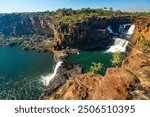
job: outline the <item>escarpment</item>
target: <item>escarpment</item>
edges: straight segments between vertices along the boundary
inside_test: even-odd
[[[119,30],[119,26],[123,24],[131,23],[133,22],[131,18],[128,16],[122,16],[118,17],[104,18],[91,17],[87,17],[86,20],[75,22],[68,24],[63,24],[59,23],[55,25],[55,29],[57,33],[56,33],[55,37],[57,44],[63,47],[64,48],[69,47],[78,48],[82,50],[95,50],[96,48],[101,49],[106,49],[108,45],[110,45],[112,41],[112,40],[110,37],[109,31],[107,29],[108,26],[112,27],[112,30],[117,33]]]
[[[132,39],[133,42],[138,44],[141,42],[145,44],[145,43],[149,45],[150,29],[150,21],[149,17],[140,17],[136,17],[132,14],[127,13],[129,14],[123,13],[118,15],[112,12],[111,13],[109,11],[105,11],[105,13],[101,10],[93,10],[86,12],[81,12],[74,10],[65,9],[64,11],[59,10],[55,12],[50,12],[28,13],[20,13],[4,14],[0,14],[0,39],[0,43],[7,43],[7,41],[1,41],[3,39],[1,38],[10,39],[14,40],[9,42],[15,42],[13,41],[15,40],[11,38],[17,38],[17,42],[19,43],[23,43],[23,42],[28,46],[25,41],[34,41],[28,45],[32,45],[36,41],[38,43],[44,43],[43,40],[52,40],[55,42],[48,45],[50,46],[54,46],[54,49],[60,50],[66,48],[70,47],[73,48],[77,48],[81,50],[88,50],[105,49],[109,47],[112,43],[112,36],[107,29],[108,26],[110,26],[113,32],[117,34],[119,30],[119,26],[123,24],[134,23],[135,25],[135,32]],[[41,39],[37,39],[37,37],[33,40],[34,39],[28,36],[30,35],[39,35]],[[147,42],[142,42],[143,40]],[[38,46],[44,46],[42,45],[44,44],[40,45]],[[109,12],[110,14],[108,15]]]
[[[53,37],[54,35],[52,28],[50,27],[51,23],[51,19],[49,17],[41,16],[40,18],[40,14],[42,15],[42,13],[24,13],[24,14],[19,13],[15,13],[13,14],[0,14],[0,33],[4,35],[4,36],[13,37],[18,37],[24,35],[32,35],[34,34],[45,35],[49,37]]]
[[[60,17],[60,21],[53,16],[54,15],[44,13],[40,12],[42,13],[24,13],[4,14],[0,14],[0,37],[12,40],[7,42],[14,42],[13,38],[17,38],[15,43],[24,43],[24,45],[31,45],[32,47],[33,40],[34,42],[35,44],[38,40],[38,43],[44,43],[43,40],[50,39],[54,41],[56,43],[53,43],[54,48],[58,50],[63,49],[68,47],[81,49],[82,50],[106,49],[112,42],[111,35],[110,35],[108,30],[107,29],[108,26],[111,26],[112,30],[117,33],[119,28],[119,25],[133,22],[130,16],[124,16],[106,17],[102,17],[90,16],[86,15],[85,19],[79,20],[77,17],[76,21],[72,22],[64,23],[64,19]],[[33,36],[29,37],[29,35],[35,35],[40,36],[40,39],[32,39]],[[30,44],[26,43],[28,40]],[[43,46],[44,44],[40,45],[38,46]],[[66,16],[61,16],[64,17]],[[12,45],[14,44],[9,44]]]

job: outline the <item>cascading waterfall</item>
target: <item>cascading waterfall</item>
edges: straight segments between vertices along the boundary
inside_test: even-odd
[[[120,52],[124,52],[126,49],[127,44],[128,46],[128,41],[121,38],[115,38],[114,41],[115,39],[114,44],[114,45],[109,48],[106,52],[112,52],[113,53],[119,51]]]
[[[134,31],[135,27],[135,25],[133,24],[122,24],[124,25],[120,25],[119,28],[120,37],[127,38],[125,39],[130,39]]]
[[[43,84],[47,86],[52,79],[53,79],[56,74],[58,69],[61,65],[63,62],[61,61],[59,61],[56,65],[53,73],[51,74],[49,74],[45,76],[41,76]]]
[[[135,26],[136,25],[132,24],[127,32],[127,34],[128,34],[132,35],[134,32]]]
[[[113,33],[112,28],[111,30],[111,26],[108,26],[107,29],[109,32],[109,33]]]
[[[119,33],[124,33],[125,31],[125,25],[120,25],[119,28]]]
[[[125,51],[129,41],[125,39],[116,37],[114,37],[114,44],[111,46],[110,47],[107,51],[106,49],[106,52],[112,52],[112,53],[120,51],[118,52],[124,52]],[[125,29],[126,25],[123,25],[119,27],[119,31],[120,33],[124,33],[127,37],[125,38],[129,38],[130,37],[131,39],[131,35],[134,33],[135,25],[134,24],[130,24],[130,26],[128,30],[126,32]]]

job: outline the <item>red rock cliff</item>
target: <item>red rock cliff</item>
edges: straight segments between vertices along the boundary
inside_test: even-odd
[[[97,100],[116,100],[137,99],[150,99],[150,51],[150,47],[146,47],[142,46],[140,47],[134,47],[130,56],[129,56],[123,61],[122,66],[121,68],[108,68],[104,77],[99,75],[89,73],[85,74],[79,74],[76,78],[75,80],[69,80],[61,87],[54,93],[52,95],[44,97],[43,99],[52,99],[56,100],[61,99],[65,100],[69,99],[82,100],[92,99]]]

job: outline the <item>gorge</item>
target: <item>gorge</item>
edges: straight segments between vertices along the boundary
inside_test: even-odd
[[[9,14],[0,14],[0,45],[15,46],[13,45],[23,46],[24,50],[32,49],[31,50],[37,49],[39,53],[40,52],[51,52],[53,56],[55,63],[57,63],[55,69],[51,70],[47,73],[40,74],[40,82],[47,86],[40,97],[40,99],[133,99],[139,96],[144,95],[139,99],[148,99],[149,91],[149,82],[148,84],[149,76],[149,47],[142,46],[140,45],[143,40],[145,45],[148,45],[149,37],[149,21],[146,16],[140,17],[133,14],[127,13],[120,13],[106,10],[102,16],[103,10],[99,9],[99,10],[94,9],[86,11],[79,10],[79,11],[68,9],[64,9],[62,10],[58,10],[55,12],[24,13],[24,14],[19,13]],[[118,52],[118,51],[126,53],[126,59],[122,62],[122,66],[118,68],[112,68],[114,67],[111,62],[112,57],[114,52]],[[93,74],[89,73],[89,68],[92,62],[101,62],[105,68],[98,74]],[[130,64],[132,64],[131,59],[140,63],[134,63],[132,67]],[[53,60],[50,64],[50,67],[53,68]],[[140,87],[138,94],[135,89]],[[139,71],[134,71],[134,65]],[[100,92],[104,92],[108,90],[108,93],[98,93]],[[140,69],[138,65],[142,65]],[[110,84],[110,88],[107,84]],[[141,68],[142,73],[140,73]],[[140,57],[144,57],[143,59]],[[36,89],[37,87],[33,87]]]

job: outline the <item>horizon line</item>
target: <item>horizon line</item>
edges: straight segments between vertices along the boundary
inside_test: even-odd
[[[43,10],[39,11],[19,11],[5,12],[1,12],[0,10],[0,14],[7,14],[20,13],[37,13],[48,12],[46,11],[50,12],[53,12],[54,10],[54,12],[59,9],[69,9],[76,10],[80,10],[83,8],[75,8],[77,9],[73,8],[69,8],[65,7],[67,8],[63,7],[65,8],[60,8],[53,10],[45,10],[41,11]],[[118,9],[114,9],[116,10],[113,10],[113,12],[119,11],[123,12],[132,13],[150,13],[150,11],[127,11]],[[86,7],[82,7],[85,8],[96,9],[100,9],[104,10],[106,9],[102,9],[105,7],[102,8],[96,8]],[[109,8],[106,7],[107,8],[106,11],[109,11],[110,6]]]

